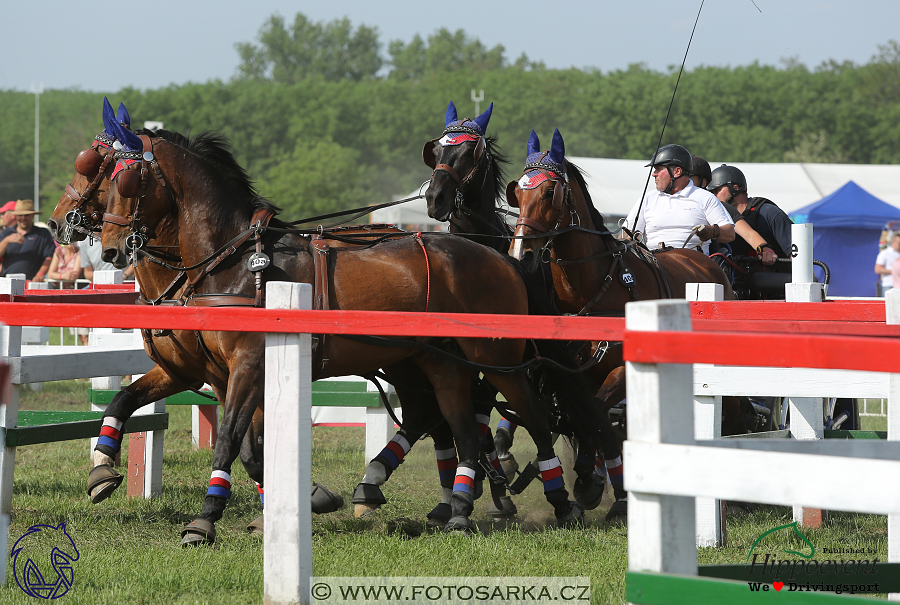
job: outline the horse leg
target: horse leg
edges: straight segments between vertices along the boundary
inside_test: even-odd
[[[613,369],[605,379],[596,397],[598,411],[597,415],[601,426],[600,433],[604,457],[605,470],[612,488],[615,500],[605,518],[606,522],[625,522],[627,518],[627,492],[624,488],[623,479],[624,468],[621,456],[621,439],[612,425],[608,412],[615,405],[626,397],[625,369],[622,365]]]
[[[584,519],[584,509],[582,505],[569,499],[569,494],[565,487],[560,462],[553,449],[553,443],[550,429],[548,425],[549,411],[546,405],[537,398],[523,374],[488,374],[488,378],[504,396],[511,407],[521,418],[521,423],[532,437],[537,448],[540,474],[544,487],[545,497],[553,507],[558,524],[562,527],[581,525]]]
[[[395,383],[395,388],[403,410],[404,417],[403,426],[379,454],[369,462],[363,478],[354,491],[351,502],[354,506],[354,517],[360,518],[369,514],[387,502],[380,488],[404,460],[411,447],[427,432],[442,424],[438,406],[431,386],[426,377],[417,366],[408,360],[403,360],[384,370]],[[442,442],[441,449],[453,448],[452,437]]]
[[[515,474],[518,470],[519,466],[515,458],[510,451],[513,443],[515,431],[518,426],[505,418],[501,418],[494,436],[494,445],[503,471],[507,478],[507,482],[512,482],[515,478]]]
[[[88,480],[88,494],[93,504],[98,504],[110,496],[121,483],[124,477],[113,468],[116,455],[120,451],[124,424],[138,408],[185,390],[184,384],[175,380],[159,367],[156,366],[145,375],[115,395],[103,414],[101,431],[92,456],[92,467]]]
[[[231,493],[231,465],[238,456],[244,437],[247,432],[254,414],[263,401],[263,372],[260,360],[252,363],[238,360],[235,365],[239,370],[232,371],[229,377],[224,413],[215,449],[211,478],[200,516],[187,525],[182,531],[182,546],[214,543],[216,534],[214,524],[221,518]],[[249,346],[245,350],[253,349]]]

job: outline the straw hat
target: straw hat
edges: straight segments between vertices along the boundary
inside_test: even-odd
[[[15,209],[13,214],[17,216],[22,215],[33,215],[38,213],[34,209],[34,202],[29,199],[25,200],[17,200],[15,204]]]

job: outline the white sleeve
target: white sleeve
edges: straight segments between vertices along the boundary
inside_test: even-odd
[[[887,258],[886,251],[889,249],[885,249],[880,251],[876,259],[876,264],[883,266],[887,269]]]
[[[709,198],[705,207],[705,214],[710,225],[733,225],[734,222],[719,200],[712,195],[710,200]]]

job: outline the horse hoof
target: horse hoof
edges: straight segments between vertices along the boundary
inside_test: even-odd
[[[370,514],[387,502],[378,485],[370,484],[360,483],[355,490],[350,502],[354,505],[354,518],[361,518]]]
[[[519,467],[518,463],[512,454],[509,454],[508,457],[502,458],[498,457],[502,471],[506,476],[507,482],[511,483],[515,480]]]
[[[89,477],[88,494],[93,504],[98,504],[110,496],[118,487],[125,477],[120,474],[109,465],[97,465],[90,470]]]
[[[500,504],[499,508],[492,498],[487,511],[487,515],[491,517],[495,520],[499,520],[512,517],[517,514],[517,508],[516,506],[509,496],[502,496],[499,498]]]
[[[612,524],[627,524],[627,500],[617,500],[611,507],[605,518],[606,522]]]
[[[444,532],[465,535],[472,535],[475,531],[475,527],[471,520],[465,517],[452,517],[447,523],[444,528]]]
[[[264,515],[261,515],[246,526],[247,531],[252,535],[264,535]]]
[[[451,505],[443,502],[436,505],[427,515],[427,520],[426,527],[433,529],[443,529],[452,516]]]
[[[212,545],[215,541],[216,531],[213,523],[207,519],[203,518],[198,518],[191,522],[182,530],[181,534],[182,538],[181,543],[182,546],[191,546]]]
[[[343,498],[338,494],[319,484],[312,483],[311,500],[312,512],[316,514],[323,514],[337,511],[344,506]]]
[[[568,511],[562,515],[557,515],[557,523],[560,528],[573,529],[584,527],[585,517],[585,511],[583,506],[577,502],[570,501]]]
[[[605,482],[604,478],[596,474],[591,474],[590,481],[584,481],[580,478],[576,479],[573,490],[575,499],[579,503],[587,510],[594,510],[601,502],[605,487]]]

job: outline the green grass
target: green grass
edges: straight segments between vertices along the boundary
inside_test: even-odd
[[[72,590],[63,599],[66,604],[125,603],[260,603],[263,595],[262,539],[244,534],[244,526],[262,510],[254,486],[238,463],[233,470],[233,495],[222,521],[217,524],[218,536],[215,547],[185,550],[178,546],[180,528],[199,513],[212,464],[212,452],[190,450],[190,408],[172,405],[166,437],[163,496],[152,500],[126,499],[123,488],[97,507],[90,504],[85,492],[89,468],[88,445],[83,441],[28,446],[18,449],[9,546],[31,525],[65,523],[81,553]],[[337,513],[313,517],[314,568],[317,575],[460,576],[591,576],[593,603],[624,603],[627,544],[625,527],[608,526],[602,521],[611,501],[608,496],[598,509],[587,513],[587,527],[582,530],[556,530],[538,483],[514,498],[519,510],[518,521],[509,525],[493,525],[485,515],[486,497],[477,502],[474,517],[481,531],[474,537],[425,533],[424,517],[439,498],[432,443],[418,443],[384,488],[389,503],[365,519],[354,519],[349,505]],[[313,433],[313,478],[342,493],[347,503],[364,470],[364,428],[314,428]],[[700,564],[744,563],[751,543],[766,530],[790,521],[791,511],[785,507],[762,507],[749,514],[728,516],[728,545],[699,550]],[[804,532],[818,548],[871,548],[886,559],[886,519],[880,516],[834,513],[824,528]],[[46,384],[43,393],[21,392],[21,409],[86,409],[87,381]],[[5,587],[0,588],[0,604],[35,602],[20,591],[11,575]],[[513,451],[523,464],[535,450],[526,435],[520,432]],[[788,545],[789,537],[781,532],[765,539],[769,553]],[[850,489],[849,483],[833,477],[835,489]]]

